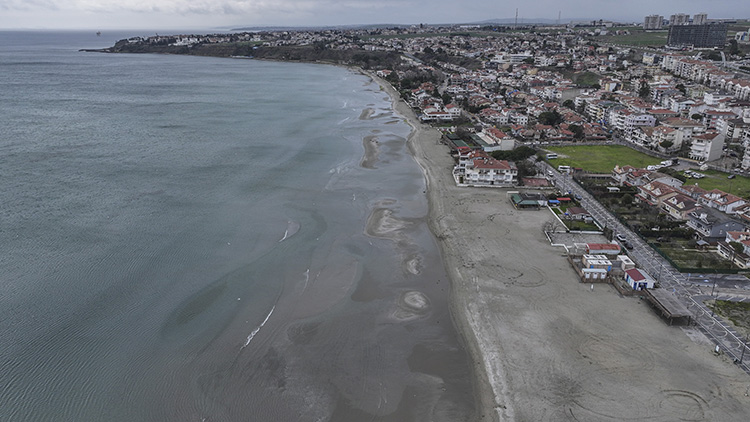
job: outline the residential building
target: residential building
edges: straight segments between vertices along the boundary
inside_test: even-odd
[[[694,15],[693,19],[692,24],[697,25],[702,25],[708,23],[707,14],[708,13],[698,13]]]
[[[635,197],[637,201],[646,203],[652,206],[661,207],[662,203],[668,199],[678,194],[677,189],[673,187],[657,181],[654,181],[638,187],[638,192]]]
[[[716,47],[723,48],[726,43],[727,33],[727,24],[723,22],[718,22],[700,25],[693,25],[671,24],[671,18],[667,44],[670,46],[692,46],[698,48],[711,48]]]
[[[750,232],[744,231],[728,231],[724,240],[718,242],[718,246],[717,250],[718,254],[742,268],[746,268],[750,267]],[[736,247],[735,245],[740,245]]]
[[[724,144],[724,136],[716,132],[710,132],[693,137],[689,153],[689,158],[701,161],[712,161],[720,158]]]
[[[657,30],[662,28],[664,17],[660,15],[649,15],[644,18],[644,24],[643,26],[645,30]]]
[[[716,244],[725,238],[728,231],[745,231],[744,224],[738,221],[732,219],[726,215],[714,210],[702,208],[700,210],[688,213],[687,226],[695,230],[697,238],[705,241],[711,244]]]
[[[687,217],[690,212],[694,212],[699,210],[700,206],[697,201],[686,195],[682,194],[678,194],[673,196],[672,196],[663,201],[662,208],[672,219],[680,221],[687,220]]]
[[[699,202],[704,205],[718,210],[727,214],[735,214],[735,209],[746,204],[745,200],[737,196],[722,191],[718,189],[714,189],[704,194],[699,198]]]
[[[454,176],[458,182],[468,185],[501,186],[512,186],[517,184],[517,169],[514,163],[504,160],[496,160],[488,156],[482,156],[480,155],[475,158],[462,169],[458,165],[454,170]]]
[[[669,20],[669,24],[670,26],[681,25],[685,25],[689,24],[689,15],[682,13],[677,13],[679,14],[674,14],[670,16]]]

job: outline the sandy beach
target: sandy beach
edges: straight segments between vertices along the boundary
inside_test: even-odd
[[[388,83],[370,74],[394,100],[394,108],[414,127],[408,143],[427,180],[430,209],[430,226],[439,243],[447,271],[452,280],[451,304],[453,320],[473,360],[475,396],[478,403],[480,421],[618,421],[625,420],[676,421],[746,421],[750,412],[750,378],[724,357],[713,354],[713,344],[694,328],[670,327],[645,302],[620,296],[613,288],[602,284],[591,290],[588,284],[581,284],[563,256],[563,250],[551,247],[541,228],[552,217],[547,211],[516,211],[506,197],[507,189],[456,188],[451,176],[453,161],[446,146],[439,143],[439,132],[418,122],[413,113]]]

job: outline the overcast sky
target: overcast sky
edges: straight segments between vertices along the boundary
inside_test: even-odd
[[[474,22],[497,18],[513,18],[518,7],[519,20],[537,18],[557,19],[559,10],[563,19],[592,18],[642,22],[645,15],[660,14],[666,17],[675,13],[693,14],[706,11],[709,18],[750,18],[750,1],[743,0],[573,0],[380,0],[0,0],[0,29],[162,29],[213,29],[243,26],[307,26],[391,23],[405,24],[424,23],[430,24]]]

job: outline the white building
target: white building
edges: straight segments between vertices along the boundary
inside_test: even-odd
[[[644,20],[644,26],[643,26],[645,30],[654,30],[661,29],[663,24],[664,17],[660,15],[647,15]]]
[[[688,158],[702,161],[712,161],[717,159],[721,156],[724,144],[724,136],[716,132],[708,132],[701,135],[693,136]]]
[[[645,289],[650,289],[654,288],[655,280],[644,270],[636,268],[625,270],[625,279],[628,284],[635,290],[639,291]]]

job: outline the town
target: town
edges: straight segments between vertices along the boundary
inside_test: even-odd
[[[458,186],[514,188],[507,196],[517,208],[550,209],[558,223],[545,228],[551,243],[564,246],[583,283],[609,282],[625,295],[644,295],[667,319],[696,324],[746,371],[750,371],[744,359],[747,320],[733,328],[717,322],[715,312],[745,296],[750,284],[743,273],[750,265],[750,20],[712,20],[705,13],[675,14],[666,19],[658,15],[645,16],[643,22],[626,25],[603,20],[551,25],[472,25],[236,32],[227,34],[136,37],[118,42],[109,52],[151,52],[346,64],[389,82],[423,122],[440,130],[456,161],[452,176]],[[565,242],[561,236],[572,233],[604,240]]]

